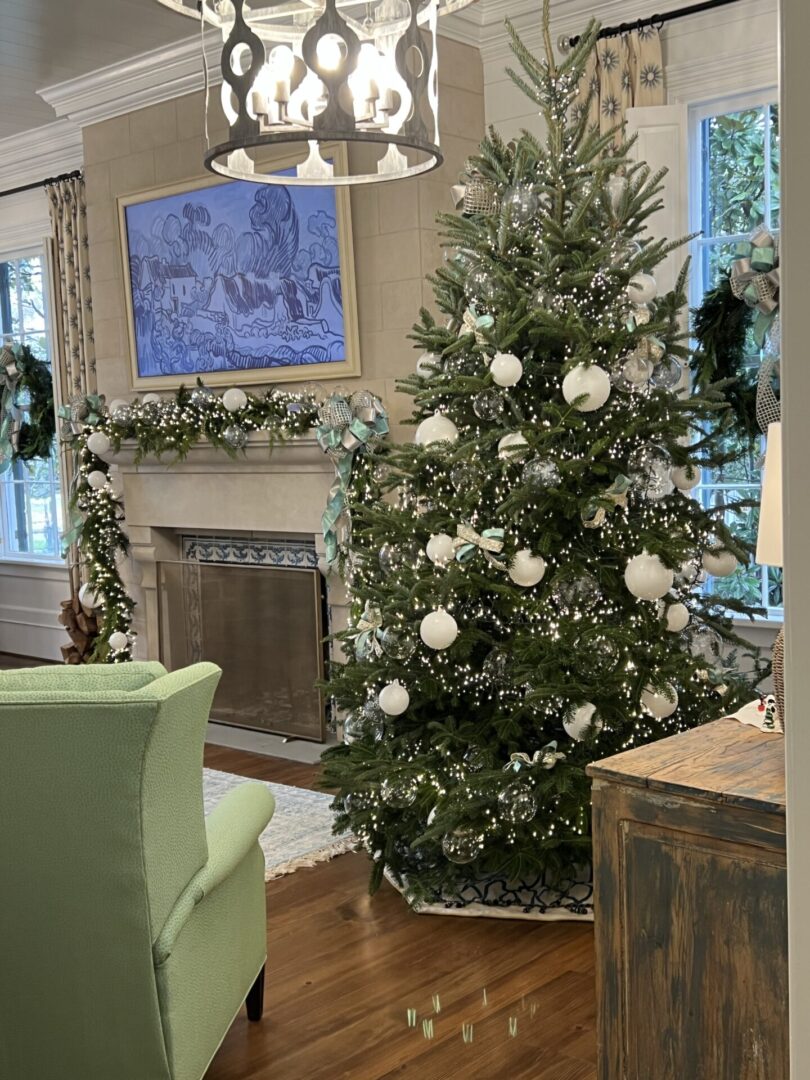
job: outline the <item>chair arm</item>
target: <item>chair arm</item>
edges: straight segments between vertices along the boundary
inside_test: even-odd
[[[178,898],[153,946],[154,966],[159,966],[168,960],[178,936],[194,908],[235,870],[257,841],[272,817],[275,807],[275,799],[265,784],[246,782],[228,793],[217,805],[206,820],[208,861],[194,876]]]

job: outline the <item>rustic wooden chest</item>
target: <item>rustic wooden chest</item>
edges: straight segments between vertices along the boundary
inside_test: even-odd
[[[599,1080],[788,1080],[788,1008],[784,755],[784,738],[727,719],[594,763],[588,771],[593,780],[597,969],[599,1012]]]

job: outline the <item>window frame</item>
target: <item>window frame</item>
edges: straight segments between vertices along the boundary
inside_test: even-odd
[[[689,278],[689,308],[699,307],[706,288],[704,281],[704,252],[712,246],[712,238],[704,238],[704,194],[705,182],[703,152],[703,123],[712,117],[757,108],[766,109],[779,104],[778,86],[770,85],[758,89],[722,96],[690,105],[688,109],[688,209],[690,234],[699,233],[690,243],[693,270]],[[766,608],[766,615],[755,617],[756,625],[763,627],[780,627],[784,621],[784,608],[767,605],[767,569],[763,568],[762,604],[757,605]],[[766,187],[770,188],[770,140],[766,138],[764,149]],[[706,484],[704,480],[705,470],[701,471],[701,482],[692,494],[697,498],[701,488],[721,489],[724,485]],[[732,243],[747,239],[749,234],[728,234],[721,242]],[[735,624],[750,625],[750,619],[733,616]],[[727,485],[738,489],[739,484]]]
[[[53,319],[51,283],[51,266],[45,239],[25,244],[21,244],[7,250],[0,250],[0,262],[6,263],[35,258],[39,259],[42,273],[42,292],[44,312],[42,335],[46,339],[48,359],[56,384],[55,369],[57,359],[55,354],[56,342]],[[6,506],[8,478],[5,473],[0,479],[0,564],[22,566],[26,565],[57,568],[63,568],[67,563],[59,547],[56,554],[39,554],[32,552],[17,552],[11,549],[7,539],[11,532],[11,522]],[[51,505],[54,512],[54,519],[64,530],[66,518],[58,448],[56,444],[49,465],[49,483],[51,490]],[[17,338],[13,333],[5,334],[0,331],[0,341],[17,342]],[[26,515],[30,522],[30,509]],[[26,506],[30,502],[26,496]]]

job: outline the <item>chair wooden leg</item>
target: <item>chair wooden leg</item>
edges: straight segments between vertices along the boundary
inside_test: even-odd
[[[265,966],[263,966],[249,992],[246,999],[246,1006],[248,1019],[252,1022],[257,1022],[261,1020],[263,1014],[264,1000]]]

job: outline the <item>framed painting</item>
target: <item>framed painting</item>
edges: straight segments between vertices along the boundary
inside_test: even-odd
[[[343,378],[360,373],[352,236],[348,188],[289,187],[210,178],[118,197],[117,203],[126,299],[133,390],[172,389],[200,378],[208,385],[253,385],[268,382],[305,381]],[[342,146],[326,148],[340,172]],[[279,174],[292,167],[292,160],[279,160]]]

